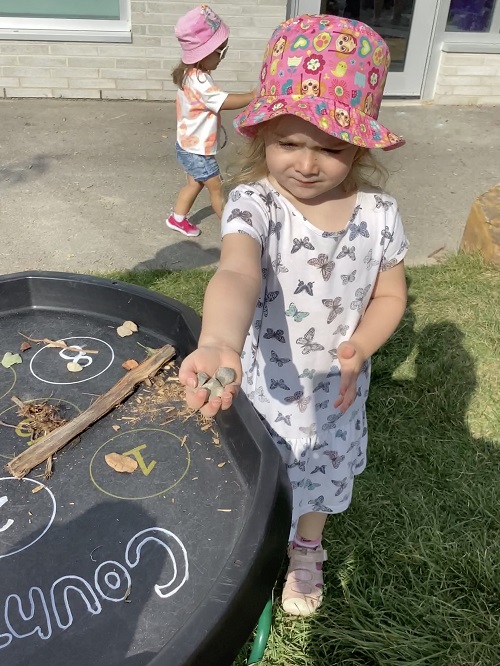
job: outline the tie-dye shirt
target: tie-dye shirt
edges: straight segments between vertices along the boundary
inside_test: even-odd
[[[228,94],[220,89],[209,74],[198,69],[193,69],[186,78],[182,89],[178,90],[176,99],[177,117],[177,143],[188,152],[201,155],[215,155],[218,150],[218,137],[221,123],[220,110]]]

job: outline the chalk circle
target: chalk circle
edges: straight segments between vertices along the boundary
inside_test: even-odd
[[[8,444],[14,442],[14,445],[24,441],[27,442],[29,435],[25,437],[21,435],[21,431],[19,431],[15,428],[5,428],[2,432],[2,450],[5,451],[8,446]],[[35,402],[42,402],[69,405],[74,411],[69,418],[72,418],[81,413],[81,410],[73,403],[67,400],[55,398],[45,398],[41,397],[23,401],[27,404]],[[16,405],[12,405],[0,412],[0,417],[16,409],[17,409]],[[10,460],[13,455],[5,455],[5,453],[0,453],[0,458]],[[20,417],[18,423],[11,425],[21,426],[24,418]]]
[[[127,431],[114,436],[108,440],[97,449],[90,462],[90,476],[93,483],[101,492],[116,499],[129,500],[143,500],[156,497],[169,491],[180,483],[187,473],[190,466],[191,458],[189,449],[179,436],[167,430],[159,428],[141,428]],[[117,472],[106,464],[105,455],[112,452],[123,454],[142,446],[138,452],[139,458],[133,457],[141,463],[132,474]]]
[[[87,382],[101,375],[113,364],[115,354],[112,347],[106,342],[98,338],[85,336],[73,336],[60,339],[70,346],[83,347],[81,354],[85,355],[85,348],[98,350],[98,354],[87,355],[93,360],[89,364],[86,360],[81,363],[84,368],[82,372],[73,374],[68,382],[68,376],[72,374],[66,368],[67,363],[78,356],[77,352],[72,353],[62,349],[46,346],[37,351],[30,361],[30,370],[34,377],[43,382],[54,385],[72,385]],[[64,357],[59,356],[64,351]]]
[[[56,500],[51,490],[42,483],[33,479],[26,477],[20,480],[13,477],[0,477],[0,559],[10,557],[27,549],[32,546],[43,537],[52,525],[56,512]]]
[[[0,370],[0,401],[11,392],[15,385],[17,380],[17,376],[14,368],[12,366],[4,370],[3,366]]]

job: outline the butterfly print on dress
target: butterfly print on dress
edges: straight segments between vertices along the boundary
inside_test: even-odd
[[[324,451],[323,454],[327,456],[330,460],[332,464],[332,466],[336,469],[338,469],[342,462],[344,461],[345,457],[344,455],[339,455],[338,451]]]
[[[380,196],[375,194],[374,196],[376,203],[376,209],[382,208],[382,206],[384,210],[388,210],[393,204],[393,202],[391,201],[384,201]]]
[[[317,434],[316,433],[316,423],[312,423],[309,427],[303,426],[299,427],[299,430],[308,437],[312,437]]]
[[[307,261],[308,264],[314,266],[319,269],[324,280],[327,281],[330,279],[335,265],[333,261],[328,261],[328,255],[324,254],[319,254],[317,258],[313,258]]]
[[[286,268],[283,264],[281,260],[281,253],[277,253],[277,259],[272,262],[272,266],[274,269],[277,275],[280,273],[286,273],[288,272],[288,268]]]
[[[309,312],[299,311],[294,303],[290,303],[289,308],[285,312],[286,316],[291,316],[296,322],[300,322],[306,317],[310,314]]]
[[[366,265],[367,263],[367,267],[370,268],[377,266],[380,262],[376,259],[372,259],[373,253],[371,249],[370,249],[368,253],[364,258],[363,260]]]
[[[311,379],[313,378],[316,371],[314,370],[316,369],[309,369],[307,368],[303,370],[303,371],[299,376],[299,378],[307,378]]]
[[[345,244],[342,248],[341,252],[337,255],[336,259],[341,259],[348,256],[351,260],[355,261],[356,259],[355,250],[355,246],[347,247]]]
[[[315,409],[318,410],[327,408],[329,404],[329,400],[325,400],[321,402],[315,404]]]
[[[339,295],[334,299],[322,299],[322,304],[330,310],[327,319],[327,324],[329,324],[339,315],[345,310],[341,305],[342,299]]]
[[[324,503],[324,496],[319,496],[318,498],[311,500],[307,503],[313,505],[313,511],[332,513],[330,508],[325,506]]]
[[[256,390],[251,392],[248,397],[251,401],[255,400],[256,396],[257,396],[258,401],[262,403],[269,403],[270,401],[266,396],[264,393],[264,390],[262,386],[261,386],[256,389]]]
[[[311,296],[313,296],[313,288],[314,282],[308,282],[307,284],[303,282],[303,281],[299,279],[298,281],[298,285],[294,292],[295,295],[304,291]]]
[[[275,332],[272,328],[267,328],[265,333],[263,337],[266,339],[275,339],[279,342],[281,343],[285,343],[286,342],[285,338],[283,334],[285,332],[281,329],[277,329]]]
[[[286,465],[288,469],[292,469],[296,467],[298,467],[300,471],[305,472],[305,462],[303,461],[298,461],[298,460],[293,463],[289,464]]]
[[[341,275],[342,284],[345,285],[355,281],[357,270],[355,269],[349,274],[345,275]]]
[[[296,391],[292,396],[288,396],[284,398],[285,402],[289,403],[293,403],[297,405],[299,409],[299,411],[304,412],[306,409],[311,399],[311,396],[304,397],[303,391]]]
[[[230,197],[229,195],[230,200],[234,202],[240,199],[242,195],[241,194],[240,192],[236,190],[232,190],[230,193]],[[245,192],[245,194],[251,194],[251,192]]]
[[[326,381],[322,381],[318,383],[318,385],[313,389],[313,393],[314,393],[320,390],[324,390],[327,393],[329,393],[330,383],[332,382]]]
[[[272,302],[276,299],[280,292],[278,291],[274,291],[270,292],[266,292],[264,299],[264,303],[259,297],[256,308],[263,308],[263,316],[266,317],[268,316],[268,303]]]
[[[351,310],[356,310],[361,313],[363,305],[364,300],[371,287],[371,283],[364,288],[358,288],[355,293],[356,299],[351,302],[350,306]]]
[[[287,425],[290,426],[291,424],[291,415],[283,415],[279,410],[278,413],[276,420],[275,418],[275,423],[282,421]]]
[[[291,250],[291,254],[298,252],[302,248],[310,250],[314,250],[315,248],[310,241],[309,237],[305,235],[305,237],[300,239],[295,237],[293,240],[293,246]]]
[[[339,334],[343,336],[345,336],[347,333],[349,329],[349,325],[340,324],[337,328],[333,333],[333,335],[335,335]]]
[[[346,488],[348,484],[348,480],[346,476],[340,481],[336,480],[332,480],[332,484],[333,484],[338,488],[334,496],[338,496],[342,494],[342,493]]]
[[[270,360],[271,362],[275,362],[280,368],[291,360],[290,358],[280,358],[277,353],[273,350],[271,350],[271,356]]]
[[[289,391],[290,389],[286,384],[284,380],[285,379],[279,378],[281,379],[275,379],[271,378],[270,386],[270,390],[273,390],[277,388],[281,388],[281,389]]]
[[[309,479],[302,479],[301,481],[297,482],[291,482],[292,489],[295,489],[303,487],[305,489],[311,491],[320,486],[322,484],[314,483]]]
[[[244,221],[247,225],[253,226],[252,218],[252,214],[250,211],[246,210],[243,211],[237,208],[233,209],[227,219],[228,223],[235,219],[240,219]]]
[[[308,354],[313,351],[321,351],[325,349],[323,345],[313,342],[315,334],[315,328],[311,327],[302,337],[297,338],[296,343],[302,347],[302,354]]]
[[[358,225],[353,222],[349,227],[350,233],[349,237],[349,241],[355,240],[358,236],[362,236],[366,238],[370,237],[368,230],[366,221],[363,221]]]
[[[323,465],[317,466],[312,470],[311,475],[317,473],[322,473],[324,476],[326,473],[326,466],[324,463]],[[327,445],[326,442],[325,445]]]
[[[387,240],[392,243],[394,234],[390,232],[389,227],[387,226],[386,225],[381,233],[381,238],[380,245],[384,245],[384,241]]]
[[[326,431],[326,430],[330,430],[336,427],[336,424],[341,415],[342,414],[332,414],[327,417],[327,423],[323,424],[322,429]]]
[[[280,240],[280,236],[282,225],[283,224],[279,221],[275,223],[271,221],[270,223],[270,227],[269,231],[270,235],[276,235],[278,240]]]

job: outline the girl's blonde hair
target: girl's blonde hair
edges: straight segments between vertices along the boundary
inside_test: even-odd
[[[265,123],[263,123],[254,138],[249,141],[244,152],[234,167],[235,175],[230,176],[225,184],[230,190],[240,184],[245,184],[259,180],[268,175],[265,151],[264,130]],[[362,187],[383,188],[388,178],[388,171],[377,159],[368,148],[359,147],[353,161],[352,167],[350,172],[342,184],[344,190],[348,193],[354,192]]]
[[[188,76],[191,70],[197,68],[197,65],[190,64],[186,64],[180,61],[175,67],[172,71],[172,78],[174,83],[178,88],[182,89],[184,85],[186,77]]]

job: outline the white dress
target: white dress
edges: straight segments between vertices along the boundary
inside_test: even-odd
[[[354,476],[362,472],[366,465],[367,431],[365,407],[369,387],[370,363],[366,362],[358,379],[356,401],[344,415],[333,407],[340,385],[340,371],[336,351],[341,342],[349,339],[356,328],[369,302],[379,272],[394,266],[404,258],[408,245],[395,199],[377,191],[359,192],[351,218],[341,232],[324,232],[313,225],[284,197],[273,188],[266,178],[255,183],[239,186],[231,192],[222,218],[222,234],[245,233],[255,239],[262,248],[262,286],[251,328],[242,353],[243,375],[242,387],[269,430],[286,465],[293,492],[292,539],[299,516],[312,511],[339,513],[348,508],[352,496]]]

